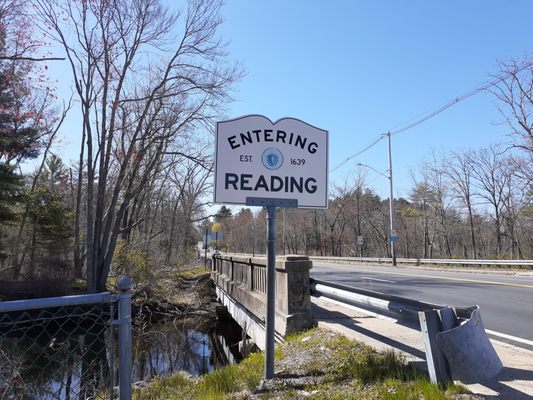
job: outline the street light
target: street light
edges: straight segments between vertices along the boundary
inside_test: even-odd
[[[355,165],[368,168],[380,175],[390,180],[390,176],[383,173],[369,165],[362,163],[358,163]]]
[[[388,136],[388,148],[389,164],[388,175],[386,175],[367,164],[358,163],[355,165],[367,167],[382,176],[386,177],[389,181],[390,194],[389,199],[389,207],[390,229],[390,235],[389,237],[391,249],[392,263],[393,267],[397,265],[396,259],[396,255],[394,243],[397,238],[394,229],[394,220],[393,197],[393,184],[392,165],[390,132],[383,134]]]

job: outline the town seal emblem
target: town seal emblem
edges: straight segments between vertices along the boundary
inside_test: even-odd
[[[275,170],[279,169],[282,165],[284,160],[282,153],[278,149],[274,148],[267,148],[262,155],[262,162],[265,167],[270,170]]]

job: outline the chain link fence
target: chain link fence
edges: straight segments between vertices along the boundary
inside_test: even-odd
[[[121,294],[113,295],[109,293],[5,302],[0,302],[0,400],[9,399],[62,399],[74,400],[89,399],[113,399],[116,381],[120,380],[120,400],[131,398],[131,296],[128,285],[124,286]],[[116,334],[116,325],[120,334],[117,341]]]

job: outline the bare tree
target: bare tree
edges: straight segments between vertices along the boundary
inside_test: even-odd
[[[511,133],[518,138],[515,146],[526,150],[533,159],[533,60],[529,58],[525,60],[514,60],[500,63],[499,83],[491,88],[491,92],[495,95],[499,102],[497,106],[511,130]]]
[[[164,153],[179,135],[193,135],[194,130],[211,124],[220,111],[220,104],[228,98],[228,92],[241,73],[237,66],[227,64],[225,46],[217,37],[217,29],[222,22],[219,13],[221,2],[216,0],[191,0],[184,14],[173,15],[157,0],[105,0],[74,2],[69,1],[35,0],[36,9],[44,33],[61,44],[70,65],[76,93],[80,101],[82,112],[80,162],[86,172],[86,212],[87,285],[89,291],[103,290],[125,213],[131,201],[160,171]],[[83,171],[80,167],[78,183],[81,183]]]
[[[431,215],[431,205],[433,202],[434,196],[429,183],[425,180],[420,181],[413,177],[414,182],[414,186],[411,190],[409,197],[417,209],[417,215],[422,219],[421,223],[423,230],[423,240],[422,242],[423,250],[422,254],[423,258],[431,258],[433,251],[433,247],[434,231],[430,223]]]
[[[502,230],[503,216],[502,216],[505,198],[505,194],[510,176],[505,168],[504,153],[500,146],[494,145],[487,148],[484,148],[474,153],[472,158],[473,172],[475,179],[474,185],[478,188],[480,197],[492,208],[492,212],[494,231],[496,242],[495,254],[499,257],[502,252]]]
[[[474,225],[474,209],[475,193],[473,189],[472,182],[473,167],[472,152],[467,151],[463,152],[452,152],[448,158],[444,171],[448,177],[452,184],[452,189],[459,202],[460,206],[466,208],[467,213],[472,251],[472,258],[475,259],[479,257],[476,241],[476,237]]]

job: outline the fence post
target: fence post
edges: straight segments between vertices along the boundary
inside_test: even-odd
[[[117,283],[117,287],[120,292],[118,296],[119,320],[119,400],[131,400],[132,394],[132,345],[131,322],[131,289],[132,285],[130,277],[125,276],[121,276]]]

